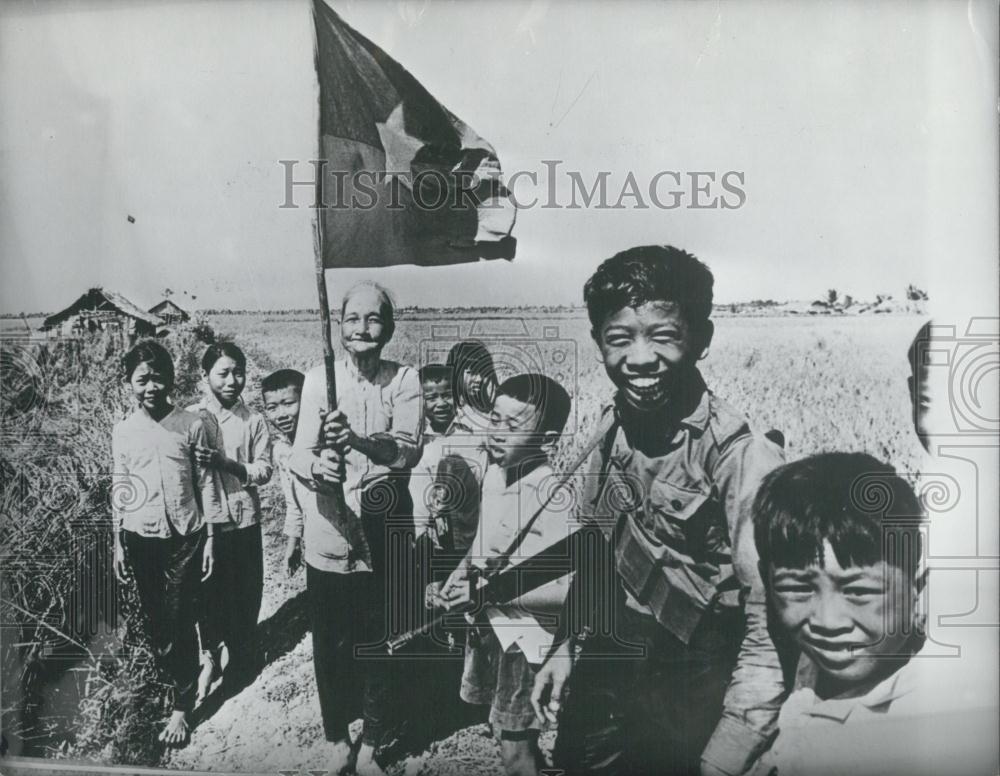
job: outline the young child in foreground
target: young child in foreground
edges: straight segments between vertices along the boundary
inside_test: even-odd
[[[751,772],[755,776],[801,776],[855,774],[985,773],[995,769],[996,711],[967,711],[966,703],[975,703],[974,681],[961,660],[920,654],[925,642],[924,596],[927,573],[922,564],[922,507],[912,488],[889,466],[860,453],[825,453],[784,465],[766,477],[754,503],[755,537],[775,624],[796,642],[802,653],[793,691],[780,710],[777,739]]]
[[[124,356],[124,378],[139,406],[132,414],[115,425],[112,434],[113,479],[114,569],[118,583],[128,584],[127,570],[131,567],[141,608],[148,617],[151,641],[155,656],[171,679],[174,694],[172,714],[159,739],[169,745],[182,745],[188,738],[187,716],[195,702],[198,659],[197,633],[195,627],[198,584],[213,575],[214,522],[223,519],[218,480],[208,468],[194,461],[193,448],[209,444],[203,418],[172,405],[169,395],[174,385],[174,367],[169,353],[158,342],[141,341]]]
[[[246,359],[241,349],[229,341],[208,346],[201,363],[208,390],[201,400],[187,409],[204,416],[211,444],[195,448],[198,462],[218,472],[223,486],[226,521],[218,526],[216,542],[216,572],[203,591],[204,605],[199,621],[202,644],[203,669],[199,681],[199,695],[204,696],[220,673],[222,643],[228,648],[228,660],[225,670],[227,680],[236,686],[249,679],[256,667],[255,630],[263,596],[263,549],[261,523],[262,514],[258,488],[268,482],[272,474],[270,437],[264,418],[245,404],[241,397],[246,384]]]
[[[272,464],[278,472],[285,503],[284,533],[288,538],[285,548],[284,565],[290,577],[302,563],[302,526],[303,518],[296,480],[288,465],[292,451],[300,408],[304,374],[294,369],[280,369],[266,376],[260,383],[265,416],[274,430],[272,437]]]
[[[469,599],[469,566],[486,569],[491,560],[501,557],[542,504],[555,475],[547,459],[564,428],[570,409],[570,397],[560,385],[540,374],[527,374],[509,378],[499,387],[492,414],[487,452],[489,457],[482,488],[482,511],[478,530],[468,555],[439,590],[429,589],[429,604],[450,608]],[[486,635],[467,644],[465,669],[461,690],[461,699],[473,704],[491,704],[489,719],[500,742],[504,771],[512,776],[533,776],[544,763],[537,745],[538,725],[530,701],[535,669],[549,652],[555,636],[555,617],[563,607],[569,580],[568,574],[526,593],[509,605],[488,607],[485,614],[490,627]],[[574,527],[564,509],[551,508],[541,514],[511,556],[512,566],[566,537]]]

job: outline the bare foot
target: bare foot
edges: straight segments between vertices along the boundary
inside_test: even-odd
[[[337,776],[353,773],[357,757],[357,747],[353,746],[348,740],[341,740],[333,743],[333,750],[331,756],[331,764],[330,771]]]
[[[357,756],[356,772],[358,776],[385,776],[385,773],[377,763],[374,758],[374,750],[371,745],[362,743]]]
[[[159,740],[170,746],[179,746],[183,744],[187,741],[189,735],[189,731],[186,719],[186,714],[184,711],[174,710],[167,724],[159,736]]]
[[[202,702],[208,694],[213,684],[222,674],[218,659],[214,657],[211,651],[203,650],[201,654],[202,667],[197,682],[197,689],[196,704]]]

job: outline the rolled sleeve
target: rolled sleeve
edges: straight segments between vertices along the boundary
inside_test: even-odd
[[[251,436],[250,445],[251,459],[243,465],[246,473],[243,485],[248,486],[261,486],[270,481],[273,471],[271,460],[271,438],[263,418],[255,415],[251,424],[250,431]]]
[[[228,509],[224,508],[224,491],[219,474],[215,469],[195,464],[197,475],[197,487],[199,492],[203,516],[207,522],[218,524],[228,522]],[[210,430],[212,423],[200,415],[198,420],[193,423],[190,431],[191,439],[195,444],[208,447],[214,447]]]
[[[422,406],[421,391],[418,373],[411,367],[405,366],[399,369],[396,382],[396,388],[392,395],[393,413],[392,428],[389,433],[396,443],[398,453],[396,459],[387,465],[392,469],[404,469],[411,468],[419,462],[422,452]]]
[[[287,471],[280,471],[279,475],[285,503],[285,513],[283,531],[286,536],[300,539],[303,535],[304,515],[295,490],[293,475]]]
[[[779,656],[767,627],[766,593],[759,572],[757,551],[754,543],[752,504],[763,477],[783,462],[783,454],[780,448],[764,438],[749,436],[734,443],[718,462],[715,478],[725,507],[732,542],[734,571],[745,596],[746,629],[730,684],[725,695],[723,715],[703,755],[703,760],[728,774],[742,774],[761,753],[776,732],[777,716],[786,693]]]

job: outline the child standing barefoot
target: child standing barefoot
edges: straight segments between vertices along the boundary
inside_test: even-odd
[[[169,745],[182,745],[188,738],[187,714],[194,705],[198,650],[195,624],[197,584],[210,576],[213,568],[213,527],[204,516],[217,519],[221,511],[217,480],[193,459],[193,446],[208,444],[201,418],[175,407],[168,397],[174,383],[174,368],[169,353],[158,343],[143,340],[124,357],[124,377],[139,405],[137,410],[114,427],[112,438],[113,470],[113,495],[134,494],[135,498],[114,497],[114,571],[119,583],[128,584],[127,571],[131,567],[141,607],[147,617],[155,656],[172,681],[174,692],[174,710],[159,739]]]
[[[187,409],[211,420],[205,424],[210,433],[210,445],[195,448],[199,463],[219,472],[224,494],[223,521],[219,526],[216,542],[216,572],[203,591],[205,603],[199,618],[204,666],[199,683],[199,694],[206,694],[219,672],[222,642],[227,646],[229,656],[225,671],[227,683],[246,682],[255,669],[255,631],[263,594],[263,557],[260,501],[257,488],[269,481],[272,473],[270,436],[263,416],[250,410],[240,398],[246,383],[244,354],[234,343],[223,342],[209,346],[202,357],[202,366],[209,390],[200,402]]]

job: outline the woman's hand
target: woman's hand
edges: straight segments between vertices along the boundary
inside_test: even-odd
[[[562,707],[566,683],[570,676],[573,666],[573,649],[568,639],[549,657],[536,674],[530,700],[532,706],[538,719],[543,725],[547,722],[555,724]]]
[[[342,483],[344,479],[344,467],[343,460],[337,451],[329,448],[323,448],[312,464],[311,472],[314,479],[319,482],[328,483]]]
[[[128,584],[128,577],[127,579],[128,568],[122,543],[121,544],[120,532],[115,532],[114,537],[114,555],[113,564],[115,577],[120,584]]]
[[[206,581],[212,574],[214,567],[214,535],[209,535],[206,539],[202,561],[202,569],[203,575],[201,579],[202,582]]]
[[[301,565],[302,551],[302,539],[299,537],[288,537],[285,547],[284,558],[284,563],[288,577],[293,575]]]
[[[351,428],[346,415],[338,409],[324,414],[322,428],[323,441],[326,447],[335,449],[342,454],[345,454],[354,448],[356,439],[355,435]]]
[[[434,600],[434,605],[449,611],[454,608],[468,604],[471,600],[471,579],[469,565],[463,562],[456,568],[441,587]]]
[[[209,447],[203,445],[195,444],[192,452],[197,463],[206,468],[220,468],[222,456],[215,450]]]

